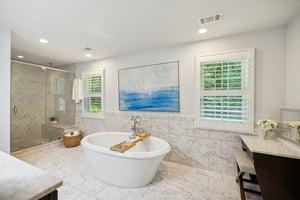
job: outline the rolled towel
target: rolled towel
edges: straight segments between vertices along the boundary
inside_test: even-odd
[[[81,133],[78,131],[77,132],[75,131],[73,132],[72,132],[64,134],[64,136],[68,137],[77,136]],[[75,132],[76,132],[76,133],[75,134]]]

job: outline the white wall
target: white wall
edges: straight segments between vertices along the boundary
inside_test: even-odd
[[[89,70],[95,68],[105,68],[105,119],[90,119],[81,117],[81,106],[77,103],[76,110],[76,123],[85,135],[103,131],[130,131],[131,126],[130,115],[138,115],[142,117],[142,127],[156,137],[162,138],[171,145],[172,150],[165,159],[180,163],[194,166],[230,175],[234,175],[235,169],[235,163],[233,153],[236,149],[240,149],[240,141],[238,129],[234,132],[222,131],[206,130],[194,129],[194,107],[195,95],[194,97],[195,57],[198,55],[219,52],[223,52],[254,47],[256,48],[256,91],[255,89],[256,101],[255,107],[256,113],[256,119],[267,118],[278,120],[280,119],[280,109],[284,104],[285,99],[286,77],[285,71],[286,57],[286,42],[285,27],[271,29],[236,35],[199,42],[148,51],[140,52],[133,54],[85,63],[76,64],[76,74],[78,78],[84,70]],[[168,114],[157,112],[122,112],[118,111],[118,69],[164,62],[171,61],[180,60],[180,96],[181,110],[180,114]]]
[[[256,47],[256,104],[255,108],[256,112],[256,119],[269,118],[279,120],[279,109],[284,105],[285,97],[285,66],[286,62],[285,58],[286,54],[285,43],[285,27],[271,29],[243,34],[236,35],[194,43],[193,43],[155,50],[140,52],[134,54],[102,60],[77,64],[77,75],[83,71],[88,69],[100,67],[105,68],[106,79],[105,82],[106,91],[105,100],[106,104],[105,107],[106,111],[112,112],[118,110],[118,69],[170,61],[180,60],[180,101],[181,115],[193,116],[194,112],[194,81],[195,59],[196,55],[207,54],[213,52],[224,52],[238,49],[242,49],[252,47]]]
[[[0,150],[4,151],[8,153],[10,152],[10,46],[11,48],[10,39],[10,30],[0,26],[0,84],[1,90],[0,88],[1,93],[0,110],[1,114],[0,115]]]
[[[300,109],[300,13],[288,24],[287,28],[287,32],[286,43],[287,49],[286,53],[287,63],[287,71],[286,78],[287,82],[286,87],[286,106],[289,107],[296,108]]]

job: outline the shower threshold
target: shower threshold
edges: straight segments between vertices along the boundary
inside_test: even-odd
[[[63,139],[61,138],[59,138],[59,139],[51,141],[50,142],[44,141],[37,145],[29,147],[24,148],[22,147],[18,147],[20,148],[11,151],[11,154],[14,155],[21,153],[25,151],[36,150],[40,148],[44,148],[50,145],[58,144],[58,145],[63,143]]]

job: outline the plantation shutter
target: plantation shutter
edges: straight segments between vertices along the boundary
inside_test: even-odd
[[[83,115],[89,117],[96,117],[103,112],[103,72],[101,71],[94,71],[92,72],[87,72],[83,74],[84,93],[83,104]]]
[[[197,127],[202,127],[211,129],[230,130],[238,130],[241,132],[253,132],[254,124],[254,66],[254,49],[242,51],[234,52],[199,57],[196,75],[196,79],[198,86],[196,86],[197,106],[196,105],[197,110],[195,115],[196,119]]]
[[[247,121],[248,117],[248,112],[247,103],[248,99],[247,94],[247,87],[248,69],[247,71],[248,61],[245,59],[236,59],[234,60],[226,60],[214,62],[207,62],[201,64],[201,92],[200,90],[201,97],[200,101],[201,119],[221,120],[226,121],[238,122],[242,123]]]

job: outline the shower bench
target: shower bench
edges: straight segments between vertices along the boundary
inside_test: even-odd
[[[58,123],[56,124],[49,124],[43,125],[44,129],[46,130],[45,132],[47,135],[45,137],[52,141],[54,140],[61,139],[63,137],[63,133],[64,133],[69,130],[71,130],[77,128],[77,126],[75,125],[70,125]]]

